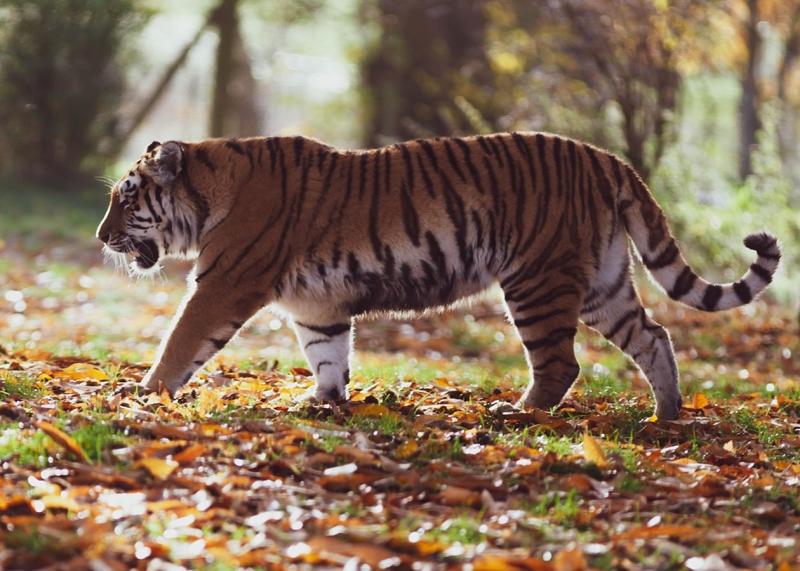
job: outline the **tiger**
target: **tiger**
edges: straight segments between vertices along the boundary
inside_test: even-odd
[[[709,283],[688,265],[654,196],[634,168],[615,155],[587,143],[549,133],[515,132],[475,136],[420,139],[369,150],[340,150],[304,136],[215,139],[192,142],[153,142],[111,189],[109,207],[96,233],[107,252],[126,257],[132,272],[154,272],[162,258],[180,257],[194,260],[186,294],[143,382],[145,390],[175,393],[259,311],[269,305],[288,319],[316,380],[311,398],[321,402],[347,400],[356,319],[411,314],[448,307],[499,284],[507,312],[524,346],[530,380],[517,405],[549,410],[559,405],[580,373],[574,347],[579,322],[600,333],[632,359],[649,383],[658,419],[676,419],[682,406],[676,362],[669,332],[646,312],[633,279],[630,241],[650,274],[672,299],[701,311],[720,311],[749,303],[770,284],[782,254],[775,236],[765,232],[749,234],[743,244],[758,255],[743,277],[734,283]]]

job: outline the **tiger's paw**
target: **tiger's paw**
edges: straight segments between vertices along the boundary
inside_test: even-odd
[[[675,398],[665,399],[657,403],[655,415],[658,419],[662,421],[677,420],[682,406],[682,398],[678,394]]]
[[[338,387],[340,386],[331,385],[333,386],[319,386],[317,387],[313,398],[319,402],[343,402],[349,399],[348,391],[346,386]]]

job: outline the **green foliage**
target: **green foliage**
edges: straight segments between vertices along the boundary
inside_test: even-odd
[[[737,89],[722,81],[712,83],[722,95],[712,104],[705,100],[701,86],[691,84],[685,94],[687,109],[682,139],[668,151],[652,182],[652,186],[691,264],[708,279],[720,281],[733,281],[742,275],[756,255],[740,244],[747,234],[765,229],[775,234],[783,245],[782,266],[767,294],[783,301],[797,301],[797,274],[800,267],[800,254],[791,245],[800,241],[800,218],[797,213],[800,196],[783,170],[777,142],[776,123],[779,117],[776,109],[766,105],[763,114],[763,126],[757,137],[758,144],[753,156],[753,175],[742,183],[736,181],[731,147],[707,135],[711,128],[722,134],[729,132],[730,127],[724,122],[726,117],[734,116]],[[699,130],[689,124],[695,121],[705,125]],[[698,163],[697,156],[705,157]],[[714,114],[711,118],[702,115]]]
[[[5,164],[0,164],[1,170],[21,178],[54,181],[62,184],[92,170],[92,159],[97,157],[100,143],[115,130],[124,84],[122,61],[131,35],[143,23],[145,15],[137,0],[0,0],[0,144],[7,149]]]

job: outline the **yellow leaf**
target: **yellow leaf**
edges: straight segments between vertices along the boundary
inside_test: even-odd
[[[646,418],[646,422],[651,423],[657,423],[658,421],[659,420],[657,415],[655,414],[652,415],[652,416],[647,419]]]
[[[377,404],[367,404],[353,409],[352,412],[353,416],[358,416],[374,418],[389,417],[399,420],[402,420],[402,416],[383,405]]]
[[[584,456],[588,461],[593,462],[598,466],[603,467],[607,465],[607,461],[604,453],[598,441],[587,432],[584,432],[583,445]]]
[[[59,494],[51,494],[42,497],[34,502],[34,507],[37,508],[41,507],[43,512],[44,509],[61,509],[74,512],[81,511],[81,506],[70,497]]]
[[[723,445],[723,449],[731,453],[732,454],[736,454],[736,450],[734,444],[732,440],[730,440]]]
[[[507,558],[497,555],[484,555],[473,561],[473,567],[474,571],[515,571],[520,568],[510,562],[509,562]]]
[[[180,464],[188,464],[192,462],[200,456],[204,454],[206,450],[204,446],[199,444],[193,444],[174,456],[174,460]]]
[[[709,401],[707,397],[702,393],[696,393],[693,395],[692,402],[690,408],[697,410],[703,409],[709,405]]]
[[[87,455],[78,442],[57,427],[45,421],[39,421],[34,424],[61,447],[75,455],[84,462],[89,462]]]
[[[148,471],[155,478],[163,480],[169,477],[172,473],[179,465],[177,462],[170,460],[163,459],[155,457],[148,457],[150,458],[145,458],[136,463],[136,467],[142,467]]]
[[[408,440],[403,444],[399,446],[395,449],[395,456],[400,459],[404,459],[408,458],[412,456],[416,453],[419,448],[417,441],[413,440]]]
[[[88,363],[75,363],[55,374],[56,377],[72,380],[82,380],[86,379],[101,380],[108,380],[108,376],[103,370],[96,366]]]

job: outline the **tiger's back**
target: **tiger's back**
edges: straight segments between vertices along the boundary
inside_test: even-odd
[[[768,284],[780,256],[775,239],[767,235],[748,236],[748,245],[760,255],[745,277],[733,284],[709,284],[696,275],[681,256],[659,206],[633,169],[612,155],[583,143],[542,133],[515,133],[476,137],[418,140],[369,151],[340,151],[304,137],[205,141],[197,144],[167,143],[141,159],[141,178],[159,178],[160,166],[173,154],[172,167],[160,181],[195,204],[198,255],[192,293],[176,322],[171,338],[147,381],[152,385],[162,383],[173,390],[225,343],[258,309],[272,302],[292,317],[300,342],[317,377],[319,398],[344,398],[349,374],[351,318],[376,312],[417,310],[446,305],[499,282],[515,324],[526,348],[535,379],[522,399],[528,404],[547,408],[559,402],[579,372],[572,345],[579,318],[602,333],[635,359],[653,385],[659,416],[674,417],[681,403],[669,334],[645,314],[631,279],[627,237],[631,236],[647,267],[672,297],[708,311],[744,304]],[[185,355],[164,364],[165,356],[176,353]]]

